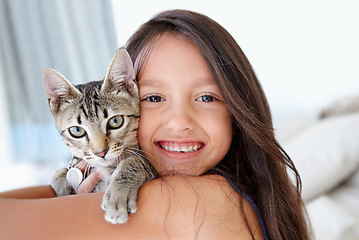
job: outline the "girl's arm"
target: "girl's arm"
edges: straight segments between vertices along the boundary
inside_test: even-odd
[[[56,197],[56,195],[54,191],[51,186],[39,186],[35,187],[31,187],[14,190],[1,193],[0,191],[0,198],[4,198],[27,199],[38,199]],[[86,193],[90,193],[101,178],[100,174],[99,173],[95,171],[88,176],[79,187],[75,189],[76,192],[81,194]]]
[[[10,191],[0,193],[0,198],[7,198],[26,199],[34,199],[51,198],[56,196],[51,186],[47,185],[48,186],[41,186],[33,187],[18,189]]]
[[[169,239],[251,239],[251,238],[238,204],[240,197],[221,176],[184,177],[175,176],[152,180],[141,187],[138,197],[138,209],[136,213],[130,214],[128,222],[121,225],[112,225],[104,220],[104,211],[100,209],[103,193],[74,195],[72,196],[33,200],[5,199],[0,199],[0,239],[55,239]],[[247,220],[257,240],[262,238],[262,233],[255,212],[248,203],[244,200],[244,210],[247,216]]]

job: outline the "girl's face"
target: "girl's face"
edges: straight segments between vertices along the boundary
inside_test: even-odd
[[[232,139],[232,127],[231,114],[226,106],[214,81],[210,71],[200,53],[192,41],[170,33],[166,33],[158,39],[151,51],[148,60],[142,69],[138,77],[141,106],[141,113],[138,136],[141,148],[154,165],[158,173],[176,172],[194,175],[201,175],[221,161],[229,149]]]

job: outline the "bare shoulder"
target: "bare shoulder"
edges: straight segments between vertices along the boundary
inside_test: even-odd
[[[138,204],[139,204],[138,212],[143,217],[142,211],[150,213],[152,210],[151,217],[157,220],[153,222],[160,225],[152,226],[155,228],[174,239],[180,238],[191,239],[252,239],[241,210],[241,201],[243,201],[243,208],[249,225],[256,239],[262,239],[262,233],[258,218],[254,210],[249,203],[234,190],[222,176],[209,176],[194,177],[174,176],[154,180],[146,184],[140,191]]]
[[[141,187],[138,196],[138,207],[137,212],[130,215],[127,223],[120,225],[112,225],[104,220],[104,212],[101,208],[102,194],[91,194],[35,200],[22,200],[0,199],[0,239],[126,239],[252,239],[242,213],[240,204],[241,198],[229,185],[224,178],[217,176],[185,177],[178,176],[174,176],[150,181]],[[256,239],[262,239],[261,229],[256,214],[248,202],[243,199],[243,208],[249,225]]]

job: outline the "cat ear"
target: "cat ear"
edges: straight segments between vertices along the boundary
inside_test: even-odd
[[[126,90],[132,96],[137,96],[138,94],[137,86],[135,83],[135,78],[133,66],[132,61],[126,49],[118,49],[114,55],[109,66],[104,82],[102,86],[101,91],[113,91]]]
[[[64,77],[59,73],[55,70],[50,68],[45,68],[43,75],[43,83],[47,97],[49,102],[49,106],[51,111],[57,113],[59,109],[61,104],[71,98],[81,96],[81,93]]]

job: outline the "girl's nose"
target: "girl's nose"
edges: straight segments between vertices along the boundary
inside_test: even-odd
[[[183,104],[174,104],[167,109],[166,120],[166,127],[177,132],[180,132],[193,129],[194,125],[194,117],[193,110],[189,105]]]

